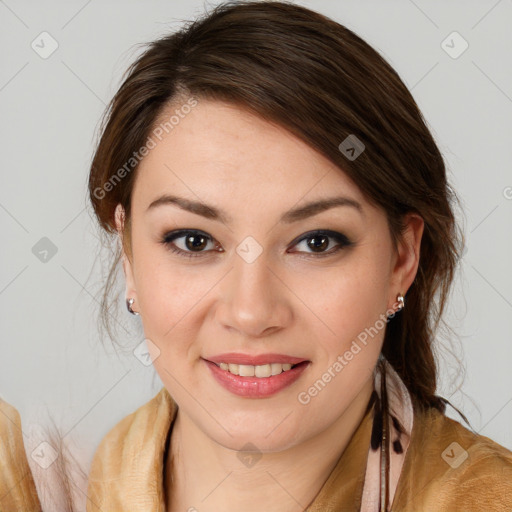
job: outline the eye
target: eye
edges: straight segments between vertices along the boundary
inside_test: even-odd
[[[205,251],[203,249],[207,246],[209,242],[213,244],[213,239],[208,235],[200,231],[194,230],[181,230],[172,232],[166,234],[161,241],[161,243],[168,247],[173,252],[185,257],[191,258],[201,256]],[[182,247],[177,246],[176,241],[182,239],[183,239],[180,243]],[[215,249],[218,246],[214,246]]]
[[[300,246],[303,242],[306,249],[310,249],[314,252],[309,252],[306,256],[321,257],[333,255],[345,247],[348,247],[354,245],[344,234],[328,230],[318,230],[316,231],[310,232],[303,236],[296,242],[294,246]],[[332,246],[329,240],[337,242]]]
[[[197,230],[180,230],[168,233],[159,241],[173,252],[185,257],[192,258],[201,256],[213,249],[219,252],[224,252],[210,235]],[[306,252],[307,256],[320,257],[333,255],[343,248],[355,245],[344,234],[328,230],[319,230],[307,233],[291,245],[294,247],[304,243],[305,249],[309,249],[313,252],[303,251],[296,252]],[[210,243],[210,250],[206,249]],[[333,247],[332,241],[336,242]]]

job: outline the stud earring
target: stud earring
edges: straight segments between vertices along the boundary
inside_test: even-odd
[[[398,310],[402,310],[405,306],[404,297],[401,292],[397,295],[398,309]]]
[[[139,313],[133,310],[132,307],[134,300],[133,298],[130,298],[126,300],[126,306],[128,311],[132,314],[138,317]]]

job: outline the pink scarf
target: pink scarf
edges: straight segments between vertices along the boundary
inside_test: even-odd
[[[382,421],[383,429],[382,441],[379,448],[370,446],[368,454],[366,474],[364,484],[360,512],[387,512],[392,504],[403,464],[410,441],[413,424],[413,406],[409,392],[399,376],[384,358],[382,362],[385,367],[385,386],[382,388],[382,373],[377,366],[375,373],[375,390],[379,398],[376,410],[380,409],[383,394],[387,396],[389,415],[384,412],[383,417],[387,419]],[[389,465],[389,481],[385,478],[387,461]],[[385,442],[386,436],[389,442]]]

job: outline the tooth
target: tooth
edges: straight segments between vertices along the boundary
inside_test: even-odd
[[[270,364],[266,364],[264,365],[259,365],[255,367],[255,376],[258,377],[270,377],[271,375],[271,366]]]
[[[280,363],[272,363],[271,366],[271,374],[273,375],[271,376],[280,374],[282,371],[283,365]]]
[[[256,375],[255,374],[255,367],[251,365],[239,365],[239,375],[242,376],[247,377]]]
[[[221,362],[218,366],[223,370],[228,371],[233,374],[245,377],[254,377],[263,378],[278,375],[283,372],[291,369],[293,365],[290,363],[275,363],[260,365],[243,365]]]
[[[230,362],[229,367],[229,372],[235,374],[235,375],[239,375],[239,365],[237,364],[231,364]]]

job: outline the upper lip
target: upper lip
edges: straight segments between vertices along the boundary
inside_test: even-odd
[[[286,363],[297,364],[307,360],[308,359],[281,354],[274,354],[270,353],[268,354],[252,355],[240,353],[226,353],[204,358],[217,364],[224,363],[247,365],[255,365],[253,366],[275,363],[280,363],[284,364]]]

